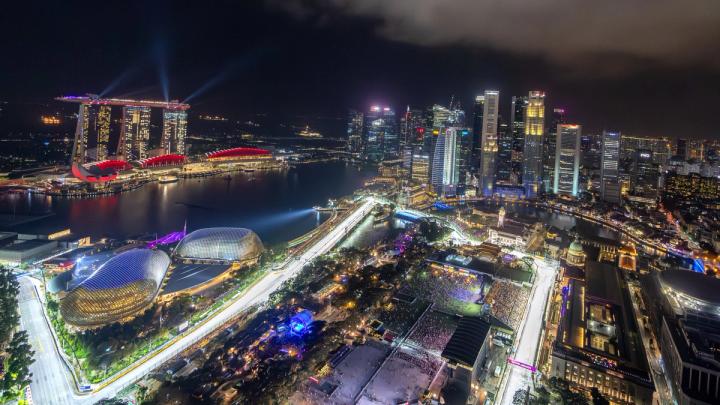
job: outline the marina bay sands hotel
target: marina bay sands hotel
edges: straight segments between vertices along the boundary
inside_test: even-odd
[[[71,160],[71,164],[81,165],[88,162],[103,161],[111,158],[124,161],[142,160],[150,157],[149,146],[152,108],[163,108],[163,123],[159,154],[185,154],[185,140],[187,132],[187,112],[189,105],[175,101],[171,102],[105,98],[93,95],[85,96],[66,96],[55,98],[60,101],[78,103],[79,109]],[[111,151],[110,139],[112,123],[112,107],[122,107],[121,128],[115,151]]]

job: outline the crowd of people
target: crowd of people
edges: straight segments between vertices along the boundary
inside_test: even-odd
[[[500,280],[495,280],[492,285],[485,299],[485,303],[490,305],[490,313],[492,315],[516,330],[520,325],[529,297],[530,292],[528,288],[517,285],[511,282]]]
[[[412,290],[415,295],[424,299],[434,302],[436,307],[445,311],[459,314],[460,315],[475,315],[479,312],[480,306],[475,304],[482,299],[483,283],[483,278],[470,275],[464,275],[459,273],[447,272],[436,272],[426,271],[426,272],[414,275],[413,279],[409,283]]]
[[[449,319],[449,315],[444,314],[433,311],[430,311],[420,320],[411,334],[408,339],[408,343],[416,345],[429,352],[439,355],[445,347],[450,339],[456,327],[456,323]]]
[[[414,355],[399,349],[395,354],[396,357],[405,361],[417,367],[424,374],[431,377],[434,376],[437,371],[442,364],[442,359],[426,353],[415,353]]]

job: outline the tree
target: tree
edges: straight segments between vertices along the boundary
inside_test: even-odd
[[[4,396],[11,399],[21,392],[24,388],[30,384],[32,375],[29,371],[29,367],[33,361],[32,357],[34,353],[31,349],[26,331],[17,331],[14,335],[7,349],[8,356],[7,367],[3,380],[3,386]]]
[[[24,388],[31,383],[29,368],[33,361],[32,357],[34,353],[31,349],[26,331],[16,331],[19,325],[18,300],[19,284],[11,270],[0,266],[0,353],[5,359],[5,367],[0,389],[0,400],[4,402],[17,398]]]
[[[597,387],[593,387],[591,391],[591,396],[593,405],[609,405],[609,401],[604,397]]]
[[[19,325],[18,302],[17,298],[19,285],[12,271],[8,268],[0,267],[0,350],[4,349],[9,342],[15,329]]]

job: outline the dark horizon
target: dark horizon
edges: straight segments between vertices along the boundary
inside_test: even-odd
[[[685,42],[703,49],[654,51],[650,39],[629,40],[628,49],[609,47],[610,35],[595,45],[603,52],[588,53],[582,37],[552,46],[560,39],[551,32],[538,39],[537,50],[518,47],[517,42],[539,34],[533,31],[504,34],[486,27],[468,31],[459,11],[480,12],[463,0],[448,5],[448,12],[457,24],[443,25],[448,31],[441,37],[418,36],[416,30],[432,28],[432,24],[448,24],[444,14],[428,21],[407,12],[413,26],[397,24],[397,10],[388,10],[372,1],[366,10],[356,6],[340,7],[331,2],[253,2],[241,5],[225,2],[209,6],[194,2],[106,4],[86,2],[48,5],[39,10],[8,10],[2,25],[6,60],[0,80],[0,100],[16,103],[50,103],[59,95],[94,93],[117,97],[126,96],[188,100],[194,113],[212,113],[235,117],[266,113],[281,117],[308,116],[344,117],[349,108],[364,109],[375,103],[392,105],[398,111],[409,105],[420,109],[436,103],[446,105],[453,94],[470,113],[474,96],[486,89],[501,90],[501,111],[507,119],[511,97],[539,88],[548,94],[546,108],[564,107],[569,121],[581,124],[588,133],[610,128],[637,135],[719,139],[717,115],[707,112],[720,93],[719,45],[709,40],[717,30],[699,23],[694,37]],[[718,7],[708,7],[709,20],[719,21]],[[636,35],[652,37],[657,34],[646,30]],[[631,46],[651,49],[636,54]],[[685,13],[678,5],[679,21]],[[497,11],[499,19],[505,18],[502,10]],[[579,23],[566,15],[569,24]]]

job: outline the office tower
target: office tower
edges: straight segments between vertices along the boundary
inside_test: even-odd
[[[363,138],[364,158],[373,161],[380,161],[387,158],[396,157],[398,153],[399,143],[396,118],[394,110],[388,107],[372,106],[369,111],[365,116],[363,122]]]
[[[161,147],[165,154],[185,154],[185,140],[187,132],[187,111],[179,110],[163,109],[163,129],[161,141]]]
[[[473,111],[473,122],[472,131],[470,161],[469,163],[472,168],[477,168],[481,159],[482,147],[481,141],[483,125],[483,116],[485,109],[485,95],[477,95],[475,99]]]
[[[523,153],[525,138],[525,114],[528,104],[528,98],[524,96],[517,97],[513,95],[512,100],[510,123],[510,132],[512,139],[512,176],[510,181],[515,184],[522,184],[523,162]]]
[[[427,184],[430,178],[430,156],[426,153],[422,152],[422,148],[416,147],[413,152],[412,160],[411,175],[411,179],[421,184]]]
[[[82,164],[86,163],[86,153],[88,145],[88,136],[90,120],[90,105],[81,103],[79,109],[74,140],[71,160],[71,164]]]
[[[459,192],[464,192],[465,187],[468,183],[468,178],[472,176],[473,170],[470,163],[472,144],[472,134],[470,129],[466,128],[457,128],[458,155],[457,157],[458,163],[459,179],[458,188]]]
[[[633,195],[651,198],[656,198],[658,189],[658,181],[660,173],[658,164],[654,163],[651,150],[645,149],[639,149],[636,153],[631,166],[630,175],[631,182],[630,188]]]
[[[501,183],[507,185],[512,184],[512,174],[513,170],[512,163],[513,141],[509,125],[504,121],[502,116],[498,116],[498,152],[496,162],[496,183]]]
[[[447,195],[454,195],[459,181],[458,158],[458,128],[448,128],[439,134],[436,142],[432,164],[432,174],[431,183],[438,194]]]
[[[540,91],[529,91],[527,107],[525,111],[523,161],[523,183],[528,199],[537,196],[542,182],[542,177],[544,118],[544,104],[545,94]]]
[[[553,193],[558,194],[569,195],[575,197],[578,195],[579,182],[580,146],[581,125],[559,124],[556,127],[556,139],[555,158],[553,182]]]
[[[416,109],[412,109],[408,106],[400,121],[400,140],[401,146],[408,145],[415,145],[422,142],[422,137],[424,133],[424,122],[423,111]]]
[[[442,128],[448,126],[450,121],[451,113],[450,109],[440,105],[436,104],[432,106],[432,128]]]
[[[347,150],[352,154],[357,154],[361,153],[362,149],[363,120],[363,113],[355,110],[350,110],[348,116],[347,139]]]
[[[480,179],[480,186],[482,195],[488,197],[493,195],[495,176],[496,157],[498,150],[498,125],[499,91],[491,90],[484,91],[484,106],[482,126],[481,144]]]
[[[150,136],[150,124],[151,108],[143,106],[125,106],[123,109],[123,119],[120,140],[118,146],[118,152],[126,161],[135,160],[139,160],[147,158],[148,143]]]
[[[604,131],[602,138],[601,170],[600,189],[601,199],[605,201],[618,204],[621,202],[620,197],[619,159],[620,138],[621,138],[620,132],[614,131]]]
[[[565,123],[565,110],[561,108],[554,108],[550,119],[550,123],[548,131],[548,136],[545,137],[543,148],[543,184],[545,192],[549,192],[554,189],[554,177],[556,149],[556,137],[558,125]]]
[[[681,159],[683,160],[687,160],[689,159],[688,154],[688,140],[686,139],[677,139],[676,141],[676,145],[675,156],[677,156]]]
[[[687,143],[687,159],[694,159],[700,161],[705,161],[705,140],[699,139],[690,139]]]
[[[100,105],[96,117],[96,123],[95,127],[96,135],[96,157],[97,161],[102,161],[108,159],[108,145],[110,137],[111,125],[111,106],[107,105]]]
[[[622,135],[621,144],[621,160],[632,160],[638,150],[651,150],[654,162],[662,166],[666,166],[672,154],[671,149],[671,143],[669,139],[665,137],[639,137],[624,135]]]

